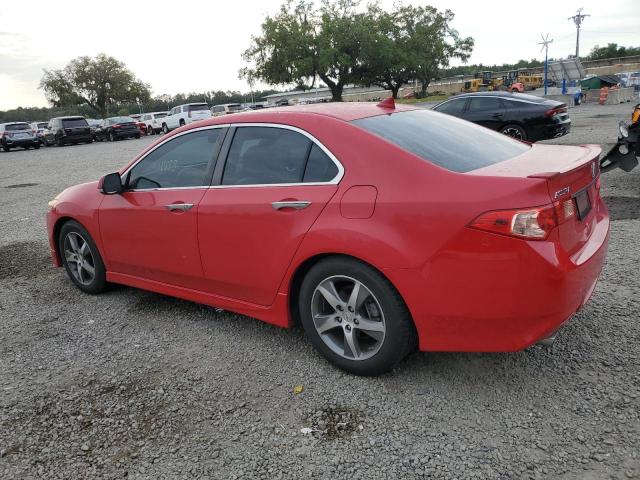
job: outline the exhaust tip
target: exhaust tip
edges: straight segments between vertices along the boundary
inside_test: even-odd
[[[546,346],[550,347],[551,346],[555,343],[556,337],[555,333],[554,335],[551,336],[540,340],[537,343],[540,345]]]

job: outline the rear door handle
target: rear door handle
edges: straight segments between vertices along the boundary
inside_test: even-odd
[[[287,208],[293,208],[291,209],[301,210],[311,205],[311,201],[276,201],[271,203],[274,210],[279,210]]]
[[[181,203],[175,203],[177,204],[172,204],[166,205],[166,207],[170,212],[177,211],[182,211],[184,212],[190,210],[193,206],[193,204]]]

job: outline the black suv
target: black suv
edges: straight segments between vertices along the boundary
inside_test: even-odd
[[[25,122],[12,122],[10,123],[4,123],[0,124],[0,144],[5,152],[9,152],[11,148],[21,147],[27,149],[33,147],[37,149],[40,147],[40,142],[30,125]]]
[[[44,133],[43,138],[45,145],[50,146],[56,144],[59,146],[63,146],[67,144],[90,143],[93,141],[89,125],[84,117],[78,116],[69,116],[65,117],[58,117],[51,119]]]
[[[433,110],[455,116],[478,124],[521,140],[532,142],[563,136],[570,132],[571,121],[567,112],[567,105],[560,102],[526,94],[502,92],[479,92],[475,93],[457,95],[435,106]]]

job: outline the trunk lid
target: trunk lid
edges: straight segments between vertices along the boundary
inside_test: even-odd
[[[533,145],[530,150],[521,155],[505,161],[497,163],[469,173],[476,175],[538,179],[545,181],[548,189],[550,203],[557,203],[565,212],[573,209],[573,213],[557,227],[559,241],[564,250],[570,253],[575,253],[585,246],[594,231],[602,205],[599,189],[599,159],[601,148],[597,145],[569,146],[543,145]]]

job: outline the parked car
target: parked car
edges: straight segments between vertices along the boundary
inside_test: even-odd
[[[394,105],[389,98],[380,104],[358,103],[321,104],[251,112],[242,115],[215,118],[163,137],[121,169],[94,182],[71,187],[50,202],[47,223],[53,263],[64,266],[72,282],[84,292],[100,293],[110,281],[162,293],[252,316],[285,328],[300,321],[312,345],[336,366],[357,374],[370,375],[389,370],[417,346],[422,351],[517,351],[550,337],[589,300],[603,265],[609,237],[609,216],[599,191],[598,146],[530,145],[454,117],[415,107]]]
[[[163,133],[167,133],[172,130],[191,123],[195,121],[211,118],[212,114],[207,104],[205,103],[193,103],[189,104],[177,106],[169,111],[166,117],[161,120]]]
[[[129,117],[122,116],[118,117],[111,117],[104,120],[102,125],[95,130],[95,136],[97,141],[102,141],[106,140],[111,141],[115,141],[130,138],[140,138],[141,134],[136,121]]]
[[[24,122],[11,122],[0,124],[0,145],[5,152],[9,152],[11,148],[21,147],[25,149],[28,149],[32,147],[36,149],[40,148],[40,141],[28,123]]]
[[[213,116],[220,116],[239,112],[244,110],[241,104],[237,103],[233,103],[229,104],[216,105],[210,108]]]
[[[140,120],[145,123],[146,129],[148,135],[159,134],[162,130],[162,119],[167,116],[167,112],[151,112],[149,113],[143,114]]]
[[[499,92],[481,92],[479,93],[462,94],[451,98],[435,106],[432,110],[462,118],[521,140],[533,142],[563,136],[570,132],[571,123],[566,104],[553,100],[526,94]]]
[[[92,136],[93,139],[96,140],[95,133],[98,128],[103,124],[103,120],[101,119],[86,119],[89,125]]]
[[[48,122],[33,122],[29,125],[42,145],[44,143],[44,139],[43,139],[45,131],[48,125]]]
[[[144,122],[140,121],[136,121],[136,124],[140,133],[141,136],[146,136],[147,134],[147,130],[146,125]]]
[[[65,117],[57,117],[50,120],[44,134],[44,143],[48,146],[54,145],[63,146],[68,144],[91,143],[93,139],[89,125],[86,119],[81,116],[69,116]]]

